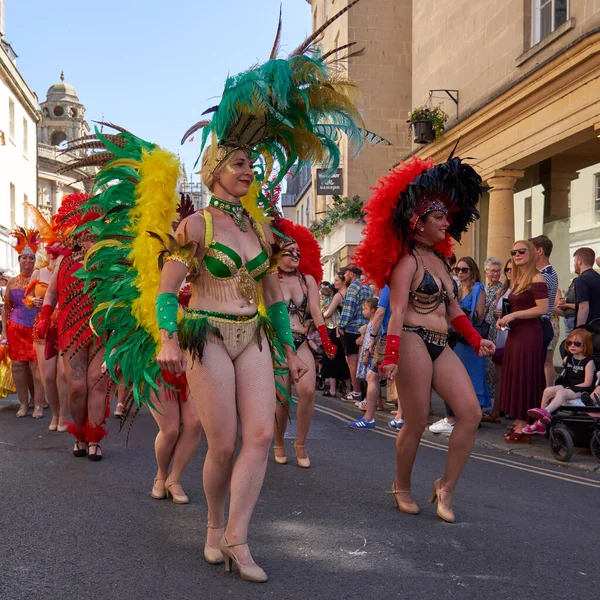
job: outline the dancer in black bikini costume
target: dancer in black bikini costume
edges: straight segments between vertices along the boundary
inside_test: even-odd
[[[387,334],[385,357],[380,368],[386,379],[395,379],[405,421],[396,441],[397,477],[391,487],[400,512],[418,515],[419,509],[411,493],[411,473],[421,437],[427,421],[432,387],[451,407],[456,415],[456,423],[451,438],[444,476],[434,482],[431,503],[437,499],[437,514],[446,522],[454,522],[455,517],[451,507],[452,496],[461,473],[470,455],[481,416],[479,404],[466,370],[447,343],[448,321],[481,356],[494,354],[494,344],[481,338],[459,306],[456,287],[446,261],[451,252],[451,237],[458,241],[471,222],[478,218],[477,203],[485,188],[476,172],[458,158],[450,157],[448,161],[434,167],[432,162],[417,159],[399,165],[382,178],[365,208],[367,224],[366,234],[355,255],[355,261],[380,288],[388,282],[391,289],[390,303],[392,311]],[[401,333],[403,338],[403,351],[398,353]]]

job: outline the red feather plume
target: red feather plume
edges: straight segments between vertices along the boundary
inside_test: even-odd
[[[305,275],[311,275],[319,285],[323,278],[323,268],[321,262],[321,249],[315,237],[308,228],[295,223],[288,219],[280,218],[275,220],[275,227],[285,236],[292,239],[297,243],[301,256],[299,266],[299,270]]]
[[[393,222],[394,213],[399,201],[401,193],[405,191],[411,182],[426,169],[432,168],[434,164],[431,159],[423,160],[415,157],[409,162],[399,164],[388,174],[381,177],[376,186],[372,188],[373,192],[370,198],[362,209],[366,214],[365,219],[367,224],[363,232],[363,237],[353,257],[353,262],[367,274],[369,278],[378,288],[382,288],[389,283],[392,270],[406,251],[396,233]],[[435,249],[445,256],[450,256],[452,249],[452,238],[447,234],[446,240],[436,245]]]

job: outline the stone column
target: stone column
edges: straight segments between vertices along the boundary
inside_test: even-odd
[[[493,188],[489,190],[489,211],[487,256],[495,256],[504,261],[508,259],[514,240],[514,188],[516,181],[524,176],[524,170],[499,170],[493,172],[492,176],[488,178],[487,183]]]

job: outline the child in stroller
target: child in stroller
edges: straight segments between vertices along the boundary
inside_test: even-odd
[[[532,424],[522,429],[524,434],[546,434],[546,426],[552,422],[552,413],[562,406],[585,406],[581,399],[583,393],[588,394],[593,391],[595,377],[597,369],[594,359],[594,346],[592,334],[588,329],[578,328],[572,331],[564,342],[564,348],[566,352],[563,362],[564,368],[555,385],[545,389],[543,394],[541,408],[533,408],[528,411],[528,415],[537,420]]]

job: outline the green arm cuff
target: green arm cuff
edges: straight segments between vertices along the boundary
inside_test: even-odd
[[[293,339],[289,316],[286,304],[282,300],[269,306],[266,311],[267,315],[275,330],[276,336],[280,343],[285,344],[292,348],[295,353],[295,345]]]
[[[169,332],[169,337],[172,337],[173,333],[177,331],[177,316],[179,303],[177,294],[173,293],[162,293],[157,296],[156,301],[156,314],[159,328]]]

